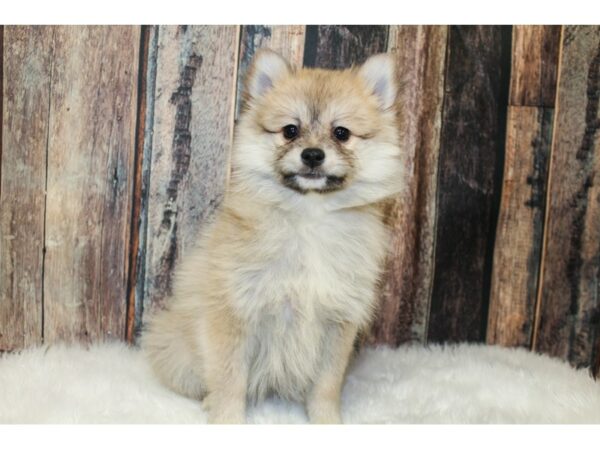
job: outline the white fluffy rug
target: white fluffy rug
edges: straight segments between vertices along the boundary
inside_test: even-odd
[[[345,423],[600,423],[600,382],[595,382],[586,371],[577,371],[562,362],[522,350],[462,344],[457,346],[405,347],[398,349],[381,348],[364,350],[351,366],[343,393],[342,414]],[[20,353],[0,357],[0,423],[204,423],[207,417],[198,402],[177,395],[158,385],[138,350],[119,343],[107,343],[89,348],[57,346],[32,349]],[[307,418],[301,406],[276,399],[271,399],[248,410],[248,418],[250,423],[306,423]]]

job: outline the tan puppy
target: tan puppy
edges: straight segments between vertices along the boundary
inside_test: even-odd
[[[237,126],[232,158],[232,178],[222,205],[213,223],[204,228],[196,249],[177,269],[173,297],[167,309],[150,320],[142,343],[160,379],[177,392],[203,400],[211,422],[244,423],[246,403],[274,393],[282,397],[305,402],[310,420],[315,423],[340,422],[340,395],[345,372],[358,331],[369,325],[376,305],[376,287],[386,255],[387,235],[377,203],[403,188],[402,160],[396,121],[395,100],[397,91],[392,57],[383,54],[371,57],[362,67],[341,71],[293,69],[276,52],[262,51],[256,55],[246,83],[245,106]]]

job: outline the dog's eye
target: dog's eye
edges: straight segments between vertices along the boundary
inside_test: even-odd
[[[350,136],[350,132],[347,128],[338,126],[333,131],[333,133],[335,137],[338,141],[346,141],[348,140]]]
[[[299,132],[298,126],[291,124],[287,125],[283,128],[283,134],[286,139],[290,140],[294,139],[298,136]]]

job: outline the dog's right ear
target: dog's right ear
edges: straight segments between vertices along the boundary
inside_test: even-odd
[[[390,54],[382,53],[370,56],[360,68],[358,72],[372,95],[376,97],[380,106],[384,110],[389,109],[394,105],[398,91],[395,72],[395,61]]]
[[[262,96],[271,89],[277,79],[290,73],[291,69],[287,61],[277,53],[268,49],[261,49],[255,54],[246,79],[246,87],[245,91],[247,100],[251,98],[256,99]]]

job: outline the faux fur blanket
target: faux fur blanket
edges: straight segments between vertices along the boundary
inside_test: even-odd
[[[343,393],[342,416],[345,423],[600,423],[600,382],[595,382],[585,370],[576,371],[563,362],[520,349],[508,349],[490,346],[461,344],[456,346],[403,347],[396,349],[382,347],[364,350],[350,367]],[[0,423],[205,423],[206,416],[199,402],[172,393],[157,382],[139,351],[122,343],[107,343],[86,348],[79,346],[53,346],[36,348],[0,357]],[[307,423],[307,417],[300,405],[273,398],[248,409],[248,420],[252,423]]]

